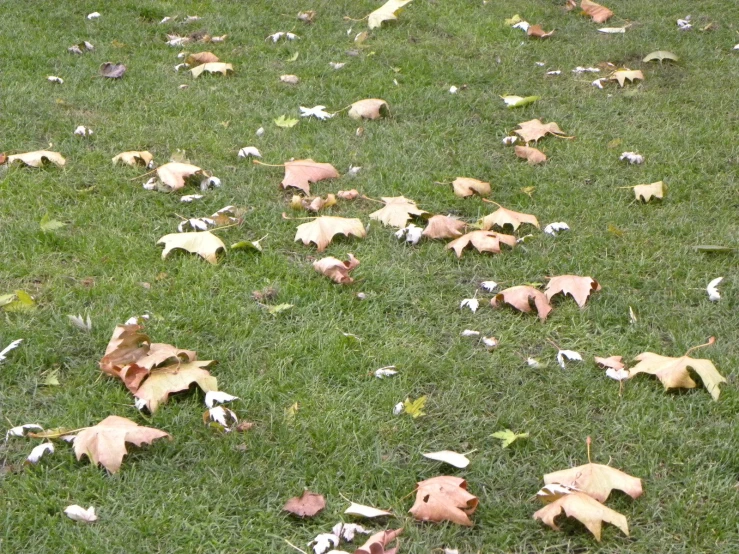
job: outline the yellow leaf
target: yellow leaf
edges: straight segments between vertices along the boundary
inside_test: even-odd
[[[165,247],[162,253],[162,259],[166,258],[170,251],[177,248],[186,250],[189,252],[198,254],[211,264],[217,264],[217,252],[221,249],[225,249],[225,245],[218,237],[207,231],[203,232],[197,232],[175,233],[166,235],[159,239],[158,244],[165,243]]]
[[[411,401],[410,398],[406,398],[403,404],[404,412],[410,415],[415,419],[426,414],[422,411],[426,405],[427,396],[423,395],[425,396],[420,397],[414,401]]]
[[[368,17],[369,28],[374,29],[381,26],[384,21],[393,20],[397,19],[395,12],[413,0],[388,0],[384,5],[371,13]]]

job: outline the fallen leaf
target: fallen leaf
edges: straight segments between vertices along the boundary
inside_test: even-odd
[[[537,149],[532,147],[524,146],[515,146],[515,154],[520,158],[526,159],[530,165],[535,165],[543,163],[547,161],[547,157],[544,153]]]
[[[553,30],[549,32],[544,31],[541,25],[530,25],[526,31],[528,36],[532,36],[536,38],[547,38],[553,35],[555,31]]]
[[[50,219],[49,215],[45,214],[42,218],[39,224],[41,231],[46,233],[55,231],[64,228],[67,224],[60,221]]]
[[[501,447],[506,448],[518,439],[524,439],[529,437],[529,433],[525,433],[517,434],[509,429],[505,429],[504,431],[499,431],[492,434],[491,436],[502,441]]]
[[[622,361],[622,356],[613,355],[607,358],[594,356],[594,361],[602,367],[617,370],[621,370],[625,368],[625,365]]]
[[[635,358],[639,363],[630,370],[630,379],[640,373],[647,373],[656,376],[663,384],[665,389],[678,388],[696,388],[697,384],[691,377],[688,370],[692,369],[700,378],[704,386],[716,402],[720,394],[719,385],[728,381],[719,373],[713,363],[707,359],[695,359],[687,356],[677,357],[668,357],[649,352],[645,352]]]
[[[678,56],[668,51],[654,51],[649,54],[643,58],[642,62],[647,62],[657,60],[661,62],[665,60],[679,61]]]
[[[375,508],[373,507],[351,502],[351,504],[344,512],[344,514],[353,515],[369,518],[392,516],[392,512]]]
[[[84,456],[88,457],[93,465],[102,465],[111,473],[117,473],[120,469],[123,457],[127,452],[125,443],[129,442],[137,446],[151,442],[157,438],[172,437],[167,433],[157,429],[140,426],[131,420],[117,416],[111,415],[106,418],[95,426],[82,429],[73,438],[74,450],[78,461]]]
[[[19,289],[10,294],[0,296],[0,308],[7,312],[20,312],[32,310],[36,308],[36,303],[32,296],[26,292]]]
[[[146,407],[150,413],[154,413],[160,405],[168,400],[170,394],[187,390],[194,382],[205,392],[218,391],[217,380],[205,368],[214,363],[210,360],[206,361],[194,361],[157,368],[150,371],[148,376],[135,392],[134,396],[140,400],[140,405]]]
[[[380,28],[383,22],[397,19],[396,12],[413,0],[389,0],[379,8],[369,14],[368,19],[369,29]]]
[[[501,96],[506,105],[510,109],[525,106],[534,102],[542,98],[539,96],[531,96],[523,97],[511,95],[506,96]]]
[[[581,0],[581,8],[585,14],[591,17],[594,22],[599,23],[603,23],[615,14],[611,10],[590,0]]]
[[[220,62],[220,59],[214,54],[210,52],[198,52],[200,53],[189,54],[185,60],[185,63],[192,68],[203,64]]]
[[[382,531],[371,536],[359,549],[355,550],[353,554],[397,554],[397,548],[393,548],[389,550],[385,550],[385,547],[396,539],[402,532],[404,528],[398,528],[400,529],[389,531]]]
[[[325,208],[334,206],[337,202],[336,197],[332,194],[328,194],[325,199],[320,197],[302,197],[298,195],[293,195],[291,202],[291,208],[300,210],[304,210],[312,212],[317,212]]]
[[[453,191],[456,196],[464,198],[477,194],[480,196],[489,196],[491,192],[490,184],[473,178],[461,177],[457,177],[452,183],[453,187]]]
[[[7,164],[10,165],[17,161],[21,162],[27,166],[37,168],[42,166],[47,163],[52,163],[60,167],[64,167],[66,161],[60,153],[43,150],[7,156]]]
[[[341,177],[338,172],[330,163],[319,163],[309,158],[300,160],[289,161],[284,164],[285,170],[285,174],[281,184],[282,188],[286,189],[290,187],[297,188],[303,191],[306,195],[310,195],[310,183],[314,183],[323,180]]]
[[[637,185],[633,188],[635,195],[637,201],[642,200],[647,203],[652,197],[659,199],[663,199],[666,189],[664,182],[660,181],[650,184]]]
[[[281,313],[285,311],[290,310],[295,305],[286,303],[283,303],[272,306],[266,307],[267,311],[270,315],[276,316]]]
[[[616,80],[622,88],[624,85],[626,80],[633,82],[635,79],[644,80],[644,76],[641,70],[635,70],[621,69],[614,72],[610,77],[611,80]]]
[[[491,231],[481,230],[477,230],[466,234],[447,244],[446,248],[454,250],[458,258],[462,256],[463,251],[470,246],[474,247],[481,253],[486,252],[497,253],[501,253],[501,243],[507,245],[512,248],[516,246],[516,237]]]
[[[373,120],[381,118],[389,113],[389,107],[386,101],[374,98],[372,99],[366,99],[355,102],[351,105],[348,114],[352,119],[358,120],[363,118]]]
[[[454,451],[446,450],[442,451],[427,453],[422,453],[423,457],[433,460],[443,462],[458,468],[465,468],[469,465],[470,461],[467,457]]]
[[[552,310],[552,308],[545,294],[538,290],[530,286],[523,285],[521,286],[515,286],[504,290],[497,294],[491,301],[492,307],[496,308],[504,303],[509,305],[520,311],[527,313],[533,312],[531,304],[533,303],[541,320],[544,321]]]
[[[450,216],[438,215],[433,215],[428,221],[427,225],[421,234],[430,239],[454,239],[462,236],[464,230],[467,225],[465,222]]]
[[[353,282],[353,278],[349,276],[350,272],[357,267],[360,263],[350,252],[348,255],[348,261],[344,262],[334,257],[329,257],[318,260],[313,263],[313,269],[339,284],[349,284]]]
[[[352,218],[346,218],[331,216],[321,216],[310,222],[299,225],[296,232],[295,241],[302,240],[304,245],[315,243],[319,252],[323,252],[336,234],[342,234],[346,236],[355,236],[359,238],[365,238],[366,232],[363,224],[360,219]]]
[[[410,219],[414,216],[418,217],[429,213],[424,210],[419,209],[413,200],[408,199],[403,196],[397,197],[380,197],[386,206],[370,214],[370,218],[380,221],[386,226],[401,228],[405,227]]]
[[[548,134],[552,134],[556,136],[564,136],[564,134],[555,122],[544,124],[538,119],[534,119],[519,124],[520,129],[514,130],[524,141],[524,142],[537,141]]]
[[[212,63],[204,63],[189,70],[194,78],[199,77],[202,73],[221,74],[225,76],[234,71],[231,63],[216,62]]]
[[[351,201],[355,199],[359,196],[359,192],[355,189],[350,189],[352,190],[344,191],[342,190],[338,191],[337,196],[341,199]]]
[[[78,505],[71,505],[64,509],[64,512],[71,520],[88,523],[95,522],[98,518],[95,512],[95,508],[91,506],[85,509]]]
[[[439,476],[418,483],[416,500],[413,506],[409,511],[417,520],[437,522],[448,521],[470,527],[474,524],[469,518],[475,511],[478,505],[478,499],[467,491],[467,482],[461,478],[449,476]]]
[[[292,118],[288,118],[283,114],[274,120],[274,122],[278,127],[285,128],[292,128],[298,123],[298,119]]]
[[[641,480],[615,468],[601,464],[590,463],[583,465],[550,473],[544,475],[544,481],[547,485],[557,483],[574,489],[593,498],[599,502],[605,502],[613,489],[619,490],[635,499],[639,497],[643,492]]]
[[[283,510],[302,518],[310,518],[315,516],[325,508],[326,504],[325,498],[321,495],[305,490],[300,497],[296,497],[290,498],[284,506]]]
[[[575,492],[575,489],[560,484],[556,484],[545,485],[537,492],[536,497],[538,499],[544,504],[548,504],[557,500],[563,496]]]
[[[483,230],[489,230],[495,227],[502,229],[509,224],[515,232],[523,223],[531,224],[537,228],[540,228],[539,222],[535,216],[507,209],[500,206],[498,210],[484,217],[481,221],[481,226]]]
[[[183,249],[189,252],[198,254],[211,264],[217,264],[217,252],[221,249],[226,250],[225,244],[219,238],[208,231],[202,232],[194,232],[176,233],[168,234],[160,238],[156,243],[165,245],[162,255],[162,259],[165,259],[172,249]]]
[[[306,11],[302,11],[297,14],[297,18],[305,23],[313,23],[317,13],[313,10],[308,10]]]
[[[104,62],[100,67],[99,71],[101,76],[106,78],[117,79],[122,78],[126,71],[126,66],[123,64],[117,64],[110,62]]]
[[[599,283],[590,277],[583,277],[575,275],[563,275],[550,278],[545,289],[545,294],[549,302],[557,294],[570,295],[574,298],[580,308],[583,308],[588,298],[592,292],[601,290]]]
[[[625,516],[603,505],[586,494],[578,492],[574,492],[563,496],[537,511],[533,517],[541,521],[555,530],[560,530],[554,520],[564,511],[568,517],[573,517],[585,525],[588,530],[595,536],[596,540],[600,542],[603,521],[617,526],[629,537],[628,524]]]
[[[424,395],[420,397],[415,400],[411,401],[410,398],[406,398],[403,403],[403,412],[410,415],[414,420],[426,414],[423,411],[428,397]]]
[[[134,167],[139,166],[149,167],[153,160],[153,155],[147,151],[128,151],[119,154],[112,159],[112,163],[115,165],[120,163]]]
[[[291,74],[284,74],[280,76],[280,81],[287,84],[294,85],[298,84],[300,80],[298,76]],[[304,117],[304,114],[300,114],[303,115]]]
[[[201,168],[188,163],[176,162],[170,162],[160,166],[155,170],[158,178],[166,189],[170,191],[175,191],[185,187],[187,183],[190,179],[197,179],[202,183],[203,177],[207,177]]]

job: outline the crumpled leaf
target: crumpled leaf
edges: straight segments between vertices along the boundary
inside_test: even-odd
[[[380,28],[383,22],[397,19],[396,12],[413,0],[389,0],[379,8],[369,14],[368,19],[369,29]]]
[[[312,212],[317,212],[325,208],[331,207],[337,204],[336,196],[332,194],[328,194],[325,199],[320,197],[302,197],[298,195],[293,195],[291,202],[291,208],[298,210],[304,210]]]
[[[471,246],[481,252],[501,253],[501,243],[507,245],[512,248],[516,246],[516,237],[510,235],[498,233],[492,231],[478,230],[466,234],[447,244],[446,248],[454,250],[458,258],[461,257],[463,252],[467,247]]]
[[[626,80],[633,82],[635,79],[644,80],[644,76],[641,70],[636,70],[620,69],[613,73],[610,77],[611,80],[616,80],[622,88],[624,85]]]
[[[169,162],[158,167],[156,171],[158,178],[167,190],[172,191],[178,190],[185,187],[188,180],[193,179],[202,180],[206,173],[199,167],[188,163],[176,162]]]
[[[36,308],[36,303],[33,297],[25,291],[19,289],[10,294],[0,295],[0,308],[7,312],[23,312],[32,310]]]
[[[453,191],[456,196],[464,198],[477,194],[480,196],[489,196],[491,192],[490,184],[473,178],[461,177],[457,177],[452,183],[453,187]]]
[[[716,402],[720,394],[719,385],[728,381],[719,373],[713,363],[707,359],[695,359],[687,356],[677,357],[668,357],[649,352],[645,352],[635,358],[639,363],[630,370],[630,379],[640,373],[647,373],[656,376],[663,384],[665,389],[678,388],[696,388],[697,384],[690,375],[688,369],[692,369],[700,378],[704,386]]]
[[[509,224],[515,232],[522,224],[527,223],[540,228],[539,222],[535,216],[507,209],[500,206],[498,210],[484,217],[481,221],[482,230],[489,230],[495,227],[502,229]]]
[[[668,51],[654,51],[649,54],[643,58],[642,62],[647,62],[657,60],[661,62],[665,60],[679,61],[678,56]]]
[[[165,235],[158,240],[157,244],[164,244],[165,248],[162,252],[162,259],[165,259],[170,252],[174,249],[183,249],[189,252],[198,254],[211,264],[217,264],[217,252],[221,249],[226,250],[225,244],[219,238],[208,231],[196,232],[174,233]]]
[[[590,0],[581,0],[581,8],[585,14],[591,17],[594,22],[599,23],[603,23],[615,14],[611,10]]]
[[[625,516],[603,505],[586,494],[578,492],[572,492],[561,497],[537,511],[533,517],[541,521],[555,530],[560,530],[553,520],[564,511],[567,516],[575,518],[585,525],[588,530],[594,535],[597,541],[601,540],[602,523],[607,522],[616,526],[629,536],[628,524]]]
[[[509,429],[504,429],[506,430],[496,432],[491,435],[494,438],[501,440],[502,442],[501,447],[506,448],[518,439],[523,439],[529,437],[529,433],[523,433],[517,434]]]
[[[187,56],[185,63],[191,67],[195,67],[203,64],[220,62],[220,60],[215,54],[206,51],[206,52],[193,53]]]
[[[316,244],[318,252],[323,252],[336,234],[351,235],[363,239],[366,235],[366,231],[362,222],[356,218],[347,218],[332,216],[321,216],[310,222],[299,225],[296,232],[295,241],[302,240],[304,245],[309,245],[311,242]]]
[[[461,478],[449,476],[439,476],[418,483],[416,500],[413,506],[409,511],[417,520],[437,522],[448,521],[470,527],[474,524],[469,518],[475,511],[478,505],[478,499],[467,491],[467,482]]]
[[[201,360],[167,366],[151,370],[148,376],[133,395],[141,401],[137,405],[147,408],[152,414],[156,411],[160,404],[165,403],[171,394],[187,390],[194,382],[205,392],[218,391],[217,379],[210,374],[205,368],[215,363],[211,360]]]
[[[564,133],[555,122],[544,124],[538,119],[534,119],[519,124],[520,129],[514,130],[524,141],[524,142],[537,141],[548,134],[552,134],[556,136],[564,136]]]
[[[501,96],[501,98],[509,109],[520,107],[530,104],[540,99],[540,96],[531,96],[523,97],[512,95],[508,95],[506,96]]]
[[[391,516],[392,512],[375,508],[373,507],[351,502],[351,504],[344,512],[344,514],[360,516],[368,518]]]
[[[149,167],[153,160],[153,155],[147,151],[128,151],[119,154],[111,159],[114,165],[119,164],[125,164],[134,167],[138,166]]]
[[[666,189],[664,182],[660,181],[650,184],[637,185],[633,187],[634,193],[637,201],[642,200],[647,203],[652,197],[659,199],[663,199]]]
[[[125,443],[129,442],[137,446],[149,443],[158,438],[171,437],[168,433],[154,428],[140,426],[131,420],[117,416],[110,415],[95,426],[83,429],[75,435],[73,441],[76,458],[80,460],[83,456],[87,456],[93,465],[102,465],[111,473],[117,473],[120,469],[123,458],[127,452]]]
[[[52,163],[60,167],[64,167],[66,160],[60,153],[50,151],[42,150],[7,156],[6,164],[10,165],[17,161],[21,162],[27,166],[37,168],[42,166],[47,163]]]
[[[101,76],[106,78],[117,79],[122,78],[125,73],[127,68],[124,64],[117,64],[110,62],[104,62],[100,67],[99,71]]]
[[[619,490],[635,499],[639,497],[643,492],[641,480],[615,468],[605,465],[593,463],[583,465],[550,473],[544,475],[544,481],[547,485],[557,483],[574,489],[588,495],[599,502],[605,502],[613,489]]]
[[[719,277],[710,281],[706,288],[707,293],[711,302],[716,302],[722,298],[717,288],[722,281],[724,277]]]
[[[547,38],[553,35],[555,31],[554,30],[547,32],[540,25],[530,25],[526,31],[528,36],[532,36],[536,38]]]
[[[601,287],[597,281],[590,277],[583,277],[575,275],[564,275],[551,278],[547,284],[545,290],[545,294],[549,302],[557,294],[570,295],[574,298],[580,308],[583,308],[589,297],[592,292],[601,290]]]
[[[313,263],[314,269],[335,282],[339,284],[351,284],[354,280],[348,274],[359,265],[360,261],[353,256],[350,252],[348,255],[348,261],[344,262],[334,257],[329,257],[318,260]]]
[[[359,549],[355,550],[353,554],[397,554],[397,548],[393,548],[389,550],[384,549],[399,536],[403,532],[403,528],[398,528],[400,529],[379,532],[371,536]]]
[[[289,161],[284,164],[285,170],[285,174],[281,184],[282,188],[286,189],[290,187],[297,188],[303,191],[306,195],[310,195],[310,183],[314,183],[323,180],[341,177],[338,172],[330,163],[324,163],[316,162],[310,158],[299,160]]]
[[[427,453],[422,453],[423,457],[433,460],[443,462],[458,468],[465,468],[469,465],[470,461],[467,457],[454,451],[446,450],[442,451]]]
[[[349,201],[355,200],[359,196],[359,192],[355,189],[351,189],[347,191],[341,190],[337,193],[338,198]]]
[[[64,509],[64,512],[71,520],[88,523],[95,522],[98,518],[95,512],[95,508],[91,506],[85,509],[78,505],[71,505]]]
[[[614,355],[606,358],[602,357],[595,356],[594,359],[595,362],[602,367],[617,370],[621,370],[625,368],[625,364],[622,362],[623,356]]]
[[[429,213],[424,210],[419,209],[414,201],[406,198],[403,195],[398,197],[381,197],[381,200],[385,203],[384,207],[370,214],[370,218],[380,221],[386,226],[401,228],[405,227],[410,219],[414,216],[419,217]]]
[[[204,63],[189,70],[195,79],[204,73],[209,73],[214,74],[218,73],[225,76],[234,71],[231,63],[214,62],[212,63]]]
[[[422,235],[430,239],[454,239],[462,236],[464,230],[467,225],[465,222],[450,216],[438,215],[433,215],[428,221],[426,228],[423,230]]]
[[[358,120],[363,118],[373,120],[386,116],[389,112],[389,106],[387,102],[381,99],[374,98],[372,99],[365,99],[352,103],[348,114],[352,119]]]
[[[302,518],[310,518],[315,516],[325,508],[326,504],[325,498],[319,494],[304,490],[300,497],[294,497],[289,499],[283,507],[283,510]]]
[[[509,305],[520,311],[527,313],[532,312],[531,302],[533,303],[541,320],[544,321],[552,310],[552,308],[545,294],[538,290],[530,286],[521,285],[523,286],[515,286],[504,290],[497,294],[491,301],[492,307],[496,308],[504,303]]]
[[[515,153],[517,157],[522,158],[527,160],[530,165],[535,165],[543,163],[547,161],[547,157],[544,153],[537,149],[533,147],[523,146],[515,146]]]

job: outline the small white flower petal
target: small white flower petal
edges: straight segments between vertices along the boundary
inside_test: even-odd
[[[136,409],[140,411],[144,410],[147,406],[148,404],[147,400],[140,398],[135,398],[135,402],[134,404]]]
[[[544,232],[552,236],[556,236],[559,232],[571,230],[567,223],[563,222],[555,222],[545,226]]]
[[[205,403],[208,408],[212,408],[216,402],[221,403],[229,402],[240,399],[239,397],[231,395],[222,391],[208,391],[205,396]]]
[[[343,523],[339,522],[332,529],[332,533],[336,536],[341,537],[348,542],[352,542],[356,534],[357,533],[368,534],[372,531],[367,530],[360,525],[349,523]]]
[[[404,410],[404,404],[403,402],[399,402],[394,406],[393,411],[393,415],[397,415],[401,414]]]
[[[54,445],[50,442],[46,442],[48,443],[43,443],[33,448],[31,452],[27,458],[27,462],[34,464],[38,462],[43,455],[47,452],[50,454],[54,453]]]
[[[23,340],[24,339],[17,339],[12,342],[0,352],[0,363],[6,359],[8,353],[18,347]]]
[[[257,148],[253,146],[247,146],[249,147],[244,147],[239,150],[238,155],[239,158],[245,158],[250,156],[262,158],[261,154]]]
[[[621,160],[625,160],[632,164],[642,164],[644,161],[644,157],[634,152],[623,152],[619,159]]]
[[[78,505],[69,505],[64,511],[67,516],[71,519],[75,521],[90,523],[96,521],[98,518],[95,513],[95,508],[91,506],[87,509],[85,509]]]
[[[468,337],[476,337],[480,336],[480,332],[472,330],[466,329],[461,333],[461,336]]]
[[[25,436],[26,432],[30,430],[38,430],[43,431],[43,429],[40,425],[36,424],[26,424],[14,427],[10,429],[6,432],[6,442],[10,436],[21,437]]]
[[[599,73],[600,69],[599,68],[591,67],[587,67],[577,66],[576,68],[571,71],[576,74],[587,73]]]
[[[529,367],[536,369],[542,368],[541,367],[541,363],[533,357],[529,357],[526,361]]]
[[[180,200],[182,202],[189,203],[203,198],[203,195],[195,194],[191,194],[193,195],[186,195],[181,197]]]
[[[460,304],[460,309],[467,307],[474,313],[476,312],[479,306],[479,301],[475,298],[470,298],[468,299],[463,299],[461,303]]]
[[[607,81],[608,80],[604,78],[600,78],[595,80],[591,83],[591,85],[600,89],[603,89],[603,83]]]
[[[374,373],[375,377],[382,379],[383,378],[392,376],[397,374],[399,372],[394,368],[397,366],[388,366],[381,368],[377,369]]]
[[[482,341],[486,348],[491,349],[491,350],[497,347],[499,343],[498,342],[497,338],[490,336],[492,337],[482,337]]]
[[[562,75],[561,74],[561,70],[553,70],[547,72],[547,75],[554,76]]]
[[[723,279],[723,277],[718,277],[720,278],[713,279],[708,285],[706,289],[709,296],[709,300],[713,302],[719,301],[721,297],[717,287]]]
[[[255,133],[257,137],[261,137],[263,136],[265,131],[263,127],[261,127],[257,129],[256,133]]]
[[[334,70],[338,70],[344,67],[346,63],[347,62],[329,62],[329,64]]]
[[[101,14],[98,12],[93,12],[89,14],[85,17],[89,20],[97,19],[97,18],[101,17]]]
[[[512,28],[520,29],[525,32],[527,32],[530,26],[529,22],[524,21],[522,21],[512,25]]]
[[[629,378],[629,371],[625,369],[620,369],[608,368],[606,371],[606,376],[617,381],[621,381]]]
[[[61,78],[57,76],[49,76],[48,75],[47,80],[53,83],[62,84],[64,83],[64,80]]]
[[[498,283],[494,281],[490,280],[491,281],[484,281],[480,283],[480,288],[481,288],[487,292],[492,292],[498,287]]]
[[[458,87],[454,86],[451,86],[449,90],[449,93],[452,94],[456,94],[458,91],[459,90]]]
[[[333,546],[338,546],[340,539],[339,537],[331,533],[324,533],[316,536],[308,545],[309,546],[313,545],[314,554],[325,554]]]
[[[507,146],[512,145],[516,143],[518,139],[518,136],[507,136],[502,139],[502,143]]]
[[[570,350],[559,350],[557,356],[557,360],[562,369],[566,369],[565,359],[572,361],[583,361],[582,356],[578,352]]]

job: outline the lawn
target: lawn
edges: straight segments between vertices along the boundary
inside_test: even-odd
[[[737,182],[739,171],[738,8],[731,0],[653,2],[613,0],[605,4],[617,14],[604,26],[630,25],[624,34],[602,35],[597,24],[553,0],[514,2],[417,0],[359,44],[353,38],[368,27],[361,18],[382,4],[374,0],[346,1],[152,2],[4,2],[0,65],[2,152],[53,150],[67,158],[65,168],[0,168],[0,295],[23,289],[36,299],[35,310],[0,313],[0,350],[16,338],[24,341],[0,366],[0,418],[7,427],[29,423],[72,429],[93,425],[112,414],[167,431],[174,439],[130,450],[118,475],[76,459],[66,443],[35,465],[22,464],[38,439],[12,438],[0,446],[0,552],[292,552],[338,523],[349,500],[394,511],[393,520],[361,522],[373,530],[404,527],[400,553],[479,552],[717,553],[739,551],[737,343],[736,254],[696,252],[695,244],[739,245]],[[280,190],[283,170],[237,158],[238,149],[252,145],[270,165],[303,158],[332,163],[343,177],[311,186],[316,195],[355,188],[371,199],[404,195],[432,214],[451,214],[472,223],[496,209],[478,198],[458,198],[447,183],[461,175],[491,182],[493,201],[547,223],[564,220],[572,229],[555,237],[525,225],[516,234],[534,236],[513,250],[494,255],[468,251],[459,259],[438,240],[406,245],[368,215],[381,205],[371,200],[341,201],[324,214],[359,218],[370,227],[365,240],[337,238],[323,254],[345,259],[350,251],[361,261],[351,285],[336,285],[313,270],[317,248],[293,241],[297,224],[280,216],[307,217],[289,207],[294,190]],[[213,359],[220,388],[241,398],[229,406],[254,428],[225,434],[203,424],[203,392],[175,395],[155,413],[138,412],[126,387],[97,368],[115,326],[146,312],[151,340],[197,351],[200,359]],[[543,474],[586,463],[588,435],[594,460],[642,478],[645,493],[635,500],[616,492],[606,504],[629,518],[630,537],[606,524],[601,543],[571,519],[559,534],[533,519]],[[727,379],[716,402],[704,388],[666,392],[656,378],[641,374],[620,386],[593,363],[593,356],[622,355],[629,365],[642,351],[677,357],[715,335],[716,343],[692,355],[710,359]],[[262,252],[228,250],[216,266],[181,250],[162,260],[158,238],[175,231],[181,217],[207,216],[228,204],[245,210],[243,224],[214,232],[227,244],[264,238]],[[492,309],[480,282],[493,279],[503,287],[546,283],[547,277],[566,274],[593,276],[602,286],[581,310],[571,298],[557,297],[547,321],[506,308]],[[111,157],[128,150],[149,150],[160,165],[178,151],[224,183],[189,205],[178,198],[200,191],[192,187],[170,194],[143,190],[145,168],[113,167]],[[415,522],[409,514],[416,482],[439,475],[462,476],[479,500],[473,527]],[[537,143],[550,160],[531,167],[500,141],[521,123],[536,118],[556,122],[571,140],[548,136]],[[343,112],[326,121],[299,117],[299,106],[325,105],[333,113],[362,98],[382,98],[390,105],[390,117],[358,123]],[[229,77],[175,72],[179,51],[211,51],[235,68]],[[574,74],[571,69],[605,62],[643,72],[645,80],[597,89],[590,81],[608,74]],[[299,521],[281,512],[284,502],[306,488],[325,495],[328,507],[315,519]],[[421,453],[445,449],[469,453],[470,467],[461,470],[422,458]],[[169,47],[166,34],[227,34],[226,42]],[[662,180],[668,187],[663,201],[637,202],[629,186]],[[86,526],[63,515],[68,504],[95,505],[100,521]],[[540,41],[503,22],[515,14],[556,34]],[[395,403],[427,395],[426,416],[392,415]],[[273,316],[252,298],[252,291],[276,289],[268,303],[294,306]],[[505,449],[490,434],[508,428],[531,435]],[[106,60],[128,66],[121,80],[98,77],[98,67]],[[559,368],[554,345],[582,353],[584,361]],[[541,96],[529,106],[507,110],[499,95]],[[461,332],[469,328],[500,341],[492,352]],[[675,52],[679,62],[641,62],[655,49]],[[89,334],[70,324],[69,314],[91,314]],[[632,166],[618,159],[623,150],[643,153],[646,163]],[[722,275],[719,302],[709,301],[705,286]],[[264,38],[278,31],[293,31],[300,39],[275,43]],[[68,54],[67,48],[87,39],[96,49],[81,55]],[[371,372],[394,364],[399,374],[380,381]],[[482,304],[476,314],[458,305],[475,294]],[[675,20],[692,14],[693,30],[679,32]],[[301,119],[292,129],[274,125],[280,115]],[[46,232],[39,225],[45,216],[66,226]],[[295,16],[310,8],[318,13],[310,26]],[[87,138],[72,135],[79,124],[95,131]],[[297,86],[279,82],[282,74],[298,75]],[[59,386],[42,384],[53,371]],[[203,18],[184,25],[186,14]]]

